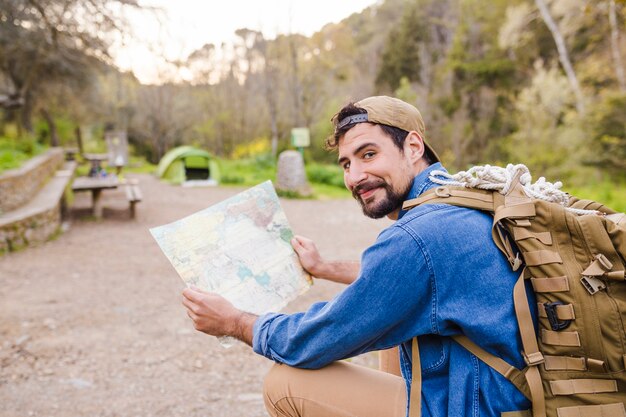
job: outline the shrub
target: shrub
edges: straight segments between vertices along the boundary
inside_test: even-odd
[[[331,165],[324,165],[311,163],[306,168],[306,172],[310,182],[330,185],[338,187],[344,188],[343,172],[339,166]]]
[[[17,168],[27,160],[43,152],[46,148],[40,144],[32,137],[26,136],[19,138],[10,138],[0,136],[0,171],[8,170]]]

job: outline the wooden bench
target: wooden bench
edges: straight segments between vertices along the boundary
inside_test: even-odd
[[[129,202],[130,206],[130,217],[135,219],[135,205],[141,201],[143,197],[137,181],[130,181],[125,185],[126,196]]]

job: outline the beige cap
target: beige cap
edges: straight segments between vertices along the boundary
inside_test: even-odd
[[[367,115],[363,114],[350,116],[336,122],[336,128],[340,128],[349,124],[367,122],[381,124],[399,128],[408,132],[413,131],[417,132],[424,141],[425,146],[436,161],[440,161],[439,157],[424,137],[425,131],[425,125],[422,116],[416,107],[399,99],[386,96],[375,96],[366,98],[355,103],[356,107],[362,108],[367,111]]]

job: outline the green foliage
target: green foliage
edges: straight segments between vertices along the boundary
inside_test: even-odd
[[[129,158],[129,162],[128,166],[123,169],[123,174],[124,172],[133,173],[142,173],[151,174],[156,173],[157,169],[157,165],[153,164],[148,161],[142,156],[134,156],[132,154]]]
[[[268,154],[270,150],[270,143],[269,139],[265,137],[260,137],[236,146],[233,152],[232,157],[234,159],[236,159],[248,157],[252,157],[257,155]]]
[[[502,141],[500,148],[508,162],[526,164],[534,177],[544,176],[549,179],[570,180],[580,171],[584,154],[585,133],[582,123],[573,110],[573,98],[566,79],[557,68],[545,68],[541,63],[537,63],[531,83],[520,92],[515,103],[515,112],[512,116],[517,126],[517,130]]]
[[[221,177],[221,183],[226,184],[241,185],[250,186],[258,184],[267,180],[275,180],[275,165],[269,161],[267,157],[259,157],[253,158],[233,160],[223,159],[218,160]]]
[[[420,81],[419,69],[420,65],[420,48],[428,41],[429,33],[424,23],[427,19],[425,15],[425,1],[415,1],[406,5],[405,11],[398,27],[391,30],[387,39],[382,55],[381,65],[376,78],[376,85],[380,88],[386,86],[393,90],[399,88],[401,79],[405,77],[410,81]]]
[[[89,130],[85,130],[83,137],[83,149],[85,153],[107,153],[106,143],[104,139],[104,131],[103,126],[98,125]],[[129,152],[133,152],[129,150]]]
[[[0,136],[0,172],[7,170],[18,168],[27,160],[45,151],[47,148],[38,143],[33,136],[27,136],[19,138],[9,138],[5,136]]]
[[[276,190],[278,196],[281,197],[291,199],[310,199],[314,198],[313,195],[305,196],[300,193],[296,191],[284,190]]]
[[[311,146],[305,150],[305,161],[311,159],[315,161],[331,164],[336,162],[337,158],[336,152],[330,152],[325,149],[325,142],[327,138],[333,134],[333,127],[330,121],[333,116],[345,103],[344,103],[337,99],[331,99],[324,105],[324,111],[318,120],[310,127],[311,137]]]
[[[343,173],[340,167],[336,165],[326,165],[311,163],[306,166],[306,169],[307,178],[313,183],[324,184],[341,188],[345,188],[343,177]]]
[[[610,208],[619,212],[626,212],[626,183],[617,183],[613,181],[604,180],[599,182],[590,183],[583,186],[563,188],[564,190],[577,197],[583,199],[590,199],[601,203]]]
[[[468,61],[458,58],[452,61],[451,65],[456,75],[459,80],[470,80],[477,85],[494,85],[498,80],[503,79],[510,78],[513,73],[514,65],[510,60],[500,58],[496,56],[472,61]]]
[[[55,122],[57,133],[61,146],[67,146],[76,147],[76,141],[75,134],[76,124],[66,116],[55,117]],[[35,124],[35,134],[40,142],[43,143],[50,140],[50,129],[48,124],[43,120],[37,120]]]
[[[250,186],[256,185],[269,179],[275,182],[276,174],[276,166],[271,157],[263,155],[256,158],[234,160],[220,159],[218,162],[220,168],[221,178],[221,183],[225,185]],[[343,183],[343,174],[340,168],[335,165],[328,165],[312,163],[305,166],[308,179],[313,190],[313,198],[346,198],[350,196]],[[279,195],[288,198],[304,198],[297,193],[286,192]]]
[[[591,132],[591,140],[589,148],[592,153],[588,160],[589,163],[599,167],[602,171],[606,172],[615,177],[626,179],[626,94],[622,93],[612,93],[604,97],[592,111],[589,117],[589,125]]]
[[[418,97],[416,93],[413,89],[410,81],[408,77],[402,76],[400,80],[398,87],[394,92],[394,96],[406,102],[411,103],[415,103]]]

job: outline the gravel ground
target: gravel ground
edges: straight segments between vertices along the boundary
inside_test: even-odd
[[[104,192],[104,219],[96,222],[89,217],[89,195],[77,193],[71,208],[68,229],[54,241],[0,258],[0,417],[49,416],[53,417],[103,416],[265,416],[261,392],[262,379],[272,364],[241,343],[224,350],[214,338],[195,332],[181,304],[182,282],[148,232],[148,228],[167,223],[211,205],[242,190],[235,188],[188,188],[166,185],[147,175],[139,175],[144,201],[137,206],[137,219],[130,220],[123,190]],[[386,220],[375,221],[365,218],[353,200],[281,200],[295,233],[315,239],[322,255],[330,259],[358,259],[362,250],[374,241],[378,232],[390,223]],[[288,311],[302,310],[315,301],[328,299],[342,289],[340,285],[318,280],[312,289],[288,306]],[[372,353],[353,360],[373,367],[376,358]]]

